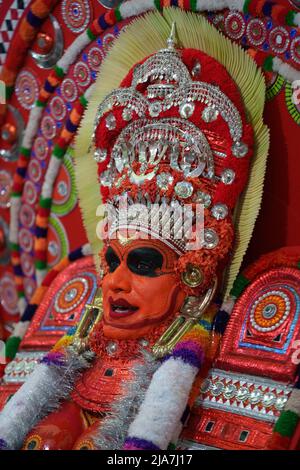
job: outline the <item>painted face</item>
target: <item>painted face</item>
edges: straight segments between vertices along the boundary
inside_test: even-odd
[[[159,240],[133,240],[124,245],[116,239],[111,241],[105,252],[105,261],[108,271],[103,280],[103,305],[104,309],[103,324],[104,336],[118,339],[130,339],[144,337],[162,322],[173,315],[180,309],[185,296],[179,286],[174,270],[177,255]]]

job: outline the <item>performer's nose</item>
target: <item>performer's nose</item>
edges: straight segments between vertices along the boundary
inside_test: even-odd
[[[115,270],[110,276],[110,288],[115,292],[119,292],[123,291],[126,292],[130,292],[131,290],[131,274],[127,267],[126,263],[123,261]]]

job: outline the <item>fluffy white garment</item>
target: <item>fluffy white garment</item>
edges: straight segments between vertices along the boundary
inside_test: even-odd
[[[12,336],[18,337],[22,339],[24,336],[27,330],[30,323],[30,321],[24,321],[26,322],[19,321],[15,326],[13,330]]]
[[[243,11],[243,7],[244,7],[245,0],[232,0],[228,2],[228,7],[231,10]]]
[[[243,11],[244,0],[198,0],[196,7],[197,11],[215,11],[222,10],[228,8],[231,10],[236,10]],[[120,5],[120,12],[123,18],[129,18],[154,9],[154,0],[130,0]]]
[[[181,422],[179,423],[178,423],[177,427],[174,431],[172,437],[170,441],[172,444],[176,446],[176,443],[177,445],[181,433],[183,428],[183,424]]]
[[[21,297],[18,301],[18,310],[21,316],[22,316],[27,306],[27,302],[25,298],[23,297]]]
[[[12,243],[18,244],[18,237],[19,233],[18,226],[18,221],[19,213],[21,206],[21,198],[19,197],[12,196],[10,200],[11,205],[10,210],[10,222],[9,237],[9,241]]]
[[[236,299],[230,296],[224,300],[221,307],[221,310],[223,310],[229,314],[230,316],[235,304]]]
[[[291,394],[285,407],[285,411],[289,410],[295,413],[299,416],[300,416],[300,390],[295,388],[294,387]]]
[[[222,10],[226,8],[230,9],[231,10],[235,10],[242,11],[244,6],[245,0],[198,0],[197,3],[197,11],[215,11]]]
[[[60,405],[60,401],[68,398],[79,372],[88,367],[93,356],[89,351],[80,355],[75,351],[68,349],[68,353],[64,365],[49,365],[42,363],[38,365],[30,376],[22,386],[5,405],[0,414],[0,441],[3,440],[9,449],[20,449],[26,436],[41,419],[52,411],[56,410]]]
[[[82,249],[82,253],[84,256],[88,256],[93,254],[91,245],[89,243],[85,243],[87,244],[83,245]]]
[[[95,84],[91,84],[93,85],[89,85],[91,86],[85,91],[84,96],[87,100],[89,100],[92,94],[95,87]]]
[[[223,9],[228,7],[228,3],[232,3],[227,1],[229,0],[198,0],[197,3],[197,7],[196,7],[198,11],[213,10],[211,11],[223,10]]]
[[[55,181],[63,160],[58,158],[54,155],[52,154],[47,170],[41,193],[42,198],[50,198],[52,197],[53,187]]]
[[[67,72],[70,65],[74,63],[77,57],[81,52],[91,41],[86,32],[84,32],[79,36],[78,36],[68,49],[67,49],[65,53],[57,63],[57,66],[61,68],[66,72]]]
[[[186,407],[190,391],[198,369],[184,362],[178,358],[170,358],[160,366],[154,374],[138,414],[130,426],[128,436],[146,440],[151,442],[163,450],[167,448],[180,424],[180,420]]]
[[[11,450],[20,448],[28,432],[34,427],[43,407],[54,392],[60,375],[56,369],[50,370],[48,366],[44,364],[40,364],[34,370],[30,377],[9,401],[8,401],[0,414],[0,438],[5,440]]]
[[[35,136],[37,133],[39,126],[41,117],[43,112],[43,108],[38,106],[36,106],[31,109],[29,117],[27,126],[25,132],[22,144],[23,147],[30,149],[32,146],[33,140]]]
[[[137,1],[135,0],[131,0],[129,1],[121,4],[120,9],[120,11],[122,18],[129,18],[136,15],[143,13],[149,10],[153,10],[154,8],[154,1],[152,0],[141,0]]]
[[[36,281],[37,286],[40,286],[42,282],[47,274],[47,269],[38,269],[38,267],[35,271]]]
[[[294,22],[296,26],[297,25],[299,28],[300,24],[300,13],[297,13],[294,18]]]
[[[300,80],[300,72],[288,64],[283,62],[280,58],[276,57],[274,57],[273,62],[273,71],[278,73],[285,79],[289,82],[291,82],[291,83],[295,81]]]

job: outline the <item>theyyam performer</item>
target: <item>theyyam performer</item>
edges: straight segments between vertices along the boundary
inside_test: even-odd
[[[218,346],[218,333],[213,334],[212,324],[219,313],[214,299],[225,299],[221,311],[227,308],[226,300],[241,266],[260,206],[269,142],[269,132],[263,121],[265,86],[262,73],[249,54],[221,34],[201,16],[167,7],[162,13],[149,13],[133,21],[121,32],[101,66],[75,145],[76,178],[83,220],[102,282],[93,308],[89,309],[76,331],[65,336],[41,361],[27,381],[8,402],[0,415],[0,446],[4,449],[165,449],[177,445],[184,425],[189,426],[189,415]],[[99,221],[106,210],[108,217]]]

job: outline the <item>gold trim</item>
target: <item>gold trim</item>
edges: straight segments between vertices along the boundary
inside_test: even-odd
[[[205,312],[210,305],[216,292],[218,282],[216,277],[212,286],[201,299],[196,300],[197,304],[197,308],[190,308],[189,301],[189,297],[181,310],[181,315],[177,317],[153,347],[152,350],[155,358],[161,358],[170,353],[179,340],[194,326],[198,323],[199,319],[203,316]]]
[[[85,305],[85,311],[80,321],[76,330],[72,344],[78,352],[82,352],[87,349],[88,345],[88,339],[96,324],[101,320],[103,314],[102,293],[102,289],[98,288],[92,303]]]

